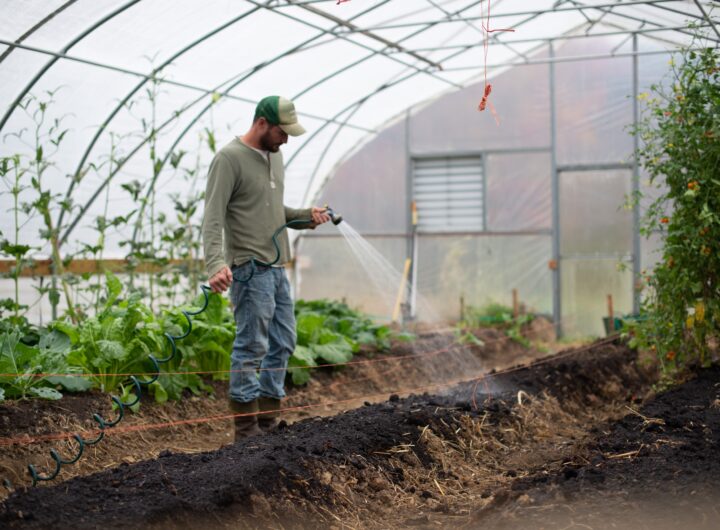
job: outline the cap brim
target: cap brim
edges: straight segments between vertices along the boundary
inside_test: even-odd
[[[299,136],[305,133],[306,131],[298,122],[293,124],[279,124],[279,127],[284,131],[290,136]]]

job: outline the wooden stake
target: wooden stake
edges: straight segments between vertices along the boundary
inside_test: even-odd
[[[395,306],[392,317],[392,322],[398,322],[400,315],[401,305],[405,296],[405,288],[409,273],[412,259],[407,258],[405,262],[404,270],[402,275]]]
[[[512,292],[513,313],[513,317],[516,318],[519,316],[519,308],[518,293],[517,289],[513,289]]]

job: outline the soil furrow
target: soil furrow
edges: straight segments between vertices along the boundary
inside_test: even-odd
[[[173,528],[207,527],[298,527],[339,524],[338,518],[356,522],[353,526],[385,528],[434,522],[468,522],[479,506],[498,504],[497,492],[547,465],[559,469],[579,446],[588,427],[611,416],[612,404],[631,402],[647,389],[647,378],[636,366],[634,353],[621,344],[606,342],[580,352],[559,354],[555,359],[495,375],[478,384],[462,384],[443,395],[422,395],[370,405],[332,417],[307,419],[265,435],[207,453],[191,455],[166,452],[156,459],[119,467],[85,477],[77,477],[56,486],[37,488],[13,494],[4,504],[0,522],[10,528],[110,528],[142,525]]]

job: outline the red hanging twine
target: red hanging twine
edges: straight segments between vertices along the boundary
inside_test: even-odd
[[[478,106],[478,111],[484,111],[488,105],[497,125],[500,126],[500,121],[492,103],[488,101],[489,96],[492,90],[492,85],[487,82],[487,61],[489,45],[489,34],[495,32],[514,32],[514,29],[490,29],[490,16],[491,0],[487,0],[488,4],[487,16],[484,18],[481,2],[481,24],[482,28],[485,33],[485,37],[483,43],[485,64],[484,65],[484,76],[485,86],[483,96]]]

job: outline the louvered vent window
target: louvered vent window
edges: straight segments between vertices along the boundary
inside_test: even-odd
[[[482,157],[450,157],[413,159],[413,194],[418,213],[418,229],[423,232],[483,231],[485,227],[484,218],[484,200],[485,190]]]

